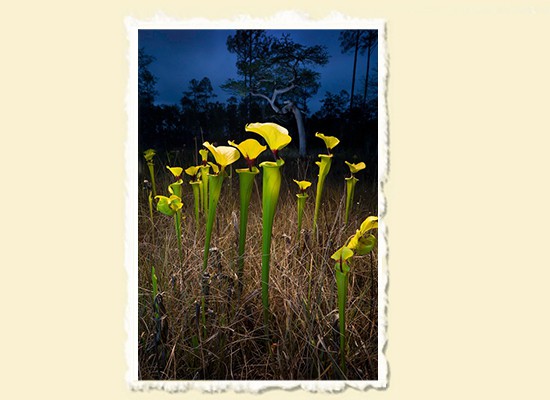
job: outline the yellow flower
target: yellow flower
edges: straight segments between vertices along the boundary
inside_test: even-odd
[[[354,255],[353,250],[346,246],[343,246],[335,252],[331,257],[333,259],[337,261],[345,261]]]
[[[214,146],[208,142],[202,143],[213,155],[215,159],[217,164],[220,166],[222,171],[229,165],[233,163],[239,159],[240,155],[237,149],[233,147],[227,146]]]
[[[145,158],[147,162],[151,162],[153,157],[154,157],[156,153],[154,149],[148,149],[144,151],[144,158]]]
[[[174,167],[166,166],[167,169],[173,174],[175,178],[179,178],[181,175],[183,171],[183,168],[179,167]]]
[[[197,178],[196,177],[201,167],[199,166],[191,166],[185,170],[185,173],[193,178],[193,180]]]
[[[293,180],[299,187],[299,190],[302,192],[304,192],[307,188],[311,186],[311,182],[305,180],[301,181]]]
[[[157,210],[162,213],[169,216],[173,216],[177,211],[181,209],[183,205],[181,201],[181,198],[175,195],[171,195],[168,199],[168,197],[159,195],[154,198],[158,199]]]
[[[200,155],[202,160],[202,164],[205,165],[207,163],[208,159],[208,151],[205,149],[200,149],[199,152]]]
[[[360,231],[361,235],[363,235],[370,230],[378,228],[378,217],[372,216],[368,216],[363,222],[360,227]]]
[[[234,141],[227,141],[230,145],[237,148],[246,160],[247,165],[251,168],[254,164],[254,162],[262,152],[266,150],[267,146],[262,146],[257,140],[253,139],[247,139],[237,145]]]
[[[276,156],[277,152],[288,145],[292,139],[289,134],[287,129],[277,124],[268,122],[269,123],[250,123],[245,126],[245,130],[256,133],[263,137],[269,147]]]
[[[213,168],[213,172],[216,176],[219,173],[220,169],[218,165],[212,162],[208,162],[208,165]],[[207,172],[208,174],[208,171]]]
[[[326,146],[330,154],[330,150],[331,150],[339,144],[340,140],[337,138],[333,136],[327,136],[322,133],[317,132],[315,135],[316,137],[320,138],[324,141]]]
[[[364,162],[356,163],[358,164],[350,163],[347,161],[344,162],[348,165],[348,166],[352,175],[366,168],[366,166]]]
[[[350,240],[346,246],[356,251],[358,255],[363,255],[368,253],[374,247],[375,243],[375,237],[371,234],[366,236],[367,232],[373,229],[378,229],[378,217],[370,216],[364,220],[360,227],[356,232],[356,233]]]

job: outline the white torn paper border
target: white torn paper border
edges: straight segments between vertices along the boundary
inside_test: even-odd
[[[387,360],[384,353],[387,341],[387,318],[386,314],[388,274],[387,261],[388,256],[387,235],[387,228],[383,218],[386,212],[386,204],[383,188],[389,169],[388,152],[389,148],[388,119],[386,98],[387,94],[388,58],[386,46],[385,24],[384,20],[358,19],[335,12],[320,20],[309,19],[307,15],[293,11],[284,11],[266,19],[259,19],[244,15],[237,16],[232,19],[210,20],[203,18],[196,18],[185,20],[174,19],[159,13],[149,20],[138,20],[128,16],[125,20],[129,42],[128,62],[129,66],[129,78],[126,99],[126,108],[128,116],[128,135],[125,152],[126,170],[126,210],[125,264],[128,277],[128,303],[126,309],[125,327],[128,337],[126,344],[126,355],[128,366],[126,377],[129,387],[133,390],[145,390],[158,389],[170,392],[178,392],[193,389],[205,392],[221,392],[231,390],[235,392],[257,393],[271,389],[280,389],[287,390],[299,388],[312,392],[339,392],[349,387],[359,390],[365,390],[370,388],[383,389],[387,387],[389,373]],[[138,253],[137,202],[138,190],[138,125],[137,121],[138,55],[138,29],[221,29],[375,29],[379,31],[378,42],[378,195],[379,230],[378,253],[378,380],[312,381],[141,381],[138,378],[138,289],[137,285]]]

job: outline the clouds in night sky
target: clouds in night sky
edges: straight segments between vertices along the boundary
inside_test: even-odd
[[[188,90],[188,84],[191,79],[199,80],[206,76],[211,80],[218,101],[224,102],[230,95],[219,87],[229,78],[237,78],[236,55],[227,52],[226,41],[228,36],[234,34],[235,30],[139,30],[139,47],[144,49],[146,54],[154,56],[156,60],[150,65],[150,70],[158,80],[156,88],[158,92],[156,104],[178,104],[184,91]],[[289,33],[294,41],[306,45],[325,44],[330,55],[329,64],[316,70],[321,73],[321,86],[317,95],[310,99],[308,104],[311,111],[317,111],[320,106],[320,101],[327,91],[337,93],[343,90],[351,91],[351,80],[353,68],[353,52],[341,54],[338,38],[340,30],[269,30],[268,33],[279,36],[284,32]],[[356,79],[356,90],[362,93],[366,69],[366,54],[358,56]],[[371,57],[371,75],[377,69],[377,55],[375,50]]]

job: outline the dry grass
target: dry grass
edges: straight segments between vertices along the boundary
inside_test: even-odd
[[[339,369],[339,341],[336,282],[331,254],[341,246],[367,216],[377,214],[377,181],[360,174],[356,191],[354,208],[348,227],[343,227],[344,201],[344,169],[337,166],[344,161],[336,160],[325,187],[319,222],[319,238],[314,238],[311,233],[317,169],[312,161],[287,160],[283,173],[283,181],[274,224],[270,276],[270,341],[265,337],[260,290],[262,225],[261,214],[261,173],[257,178],[250,206],[242,294],[238,294],[235,267],[238,236],[238,179],[236,175],[224,181],[212,239],[213,250],[209,257],[208,277],[201,277],[205,225],[203,217],[197,231],[192,209],[193,201],[190,186],[184,185],[183,260],[179,259],[173,219],[154,212],[154,227],[150,220],[146,197],[140,193],[139,218],[139,373],[142,380],[160,379],[181,380],[201,379],[212,380],[254,380],[377,379],[377,296],[377,251],[369,256],[354,258],[350,275],[347,315],[347,375]],[[314,181],[306,207],[300,243],[296,242],[296,187],[292,178]],[[203,278],[209,290],[206,333],[199,329],[197,319]],[[152,301],[151,266],[155,266],[161,293],[161,319],[155,321]],[[158,171],[157,191],[164,193],[170,177],[167,171]]]

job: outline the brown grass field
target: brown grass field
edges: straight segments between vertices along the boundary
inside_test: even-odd
[[[151,222],[145,191],[139,194],[139,244],[138,255],[139,380],[374,380],[378,379],[378,333],[377,248],[367,256],[353,258],[349,281],[346,321],[347,346],[346,350],[347,370],[345,374],[339,367],[339,342],[337,292],[333,261],[329,258],[355,231],[368,215],[377,215],[378,196],[375,160],[345,158],[336,154],[323,193],[322,207],[320,212],[318,237],[313,237],[312,228],[317,174],[316,157],[303,160],[285,154],[282,185],[273,228],[269,290],[271,315],[268,339],[264,325],[260,288],[262,228],[261,201],[261,172],[257,177],[249,209],[243,289],[239,296],[236,272],[236,255],[239,231],[239,190],[237,173],[225,179],[216,215],[207,276],[201,276],[204,245],[205,218],[201,213],[200,226],[196,226],[193,211],[193,199],[188,177],[184,177],[182,237],[183,245],[183,261],[179,258],[173,219],[156,211]],[[348,226],[344,226],[345,197],[344,176],[350,175],[343,159],[355,162],[364,160],[370,167],[359,173],[353,208]],[[296,240],[297,205],[296,200],[297,186],[291,179],[309,179],[312,183],[307,201],[300,240]],[[155,162],[158,194],[167,194],[167,185],[172,182],[172,176],[164,166],[169,162],[157,155]],[[161,317],[155,320],[152,295],[151,266],[156,269],[159,284]],[[208,309],[206,330],[199,329],[199,311],[203,279],[208,294],[206,298]],[[172,160],[173,166],[189,166],[192,162],[180,163]],[[148,174],[140,174],[140,180],[149,179]]]

